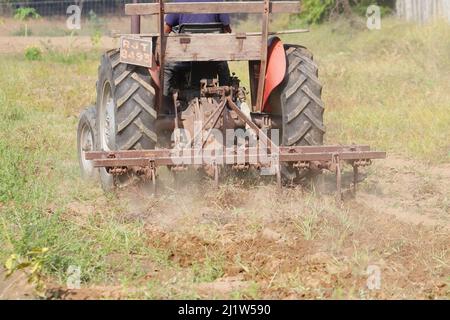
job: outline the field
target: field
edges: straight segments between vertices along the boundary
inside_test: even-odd
[[[231,176],[215,191],[211,183],[188,173],[182,178],[184,183],[174,184],[167,172],[161,174],[161,194],[157,197],[150,196],[145,190],[130,189],[118,194],[104,194],[97,184],[80,180],[76,153],[76,127],[80,110],[95,101],[95,82],[100,53],[114,41],[107,38],[95,41],[89,36],[44,39],[30,36],[23,46],[12,47],[6,45],[25,39],[7,34],[0,38],[0,218],[0,260],[3,264],[13,253],[40,265],[35,275],[46,285],[40,293],[49,299],[130,298],[155,299],[159,298],[330,299],[448,299],[450,295],[450,99],[450,26],[442,21],[420,27],[391,19],[386,19],[380,32],[370,32],[358,23],[337,22],[315,27],[307,34],[283,37],[288,42],[304,44],[314,52],[320,71],[326,108],[327,144],[362,143],[388,152],[388,158],[367,169],[357,197],[337,206],[334,199],[331,174],[325,176],[325,190],[320,193],[308,188],[287,188],[279,192],[274,183],[261,180],[249,173],[244,180]],[[37,297],[33,285],[27,284],[25,275],[21,270],[4,280],[5,269],[0,268],[0,298]],[[68,266],[80,267],[81,289],[68,289],[66,283]],[[43,48],[42,59],[34,61],[24,59],[24,45],[37,45]],[[380,271],[381,287],[372,291],[367,285],[373,268]],[[246,81],[243,63],[234,63],[231,68]],[[30,256],[29,251],[35,248],[48,248],[48,252]],[[287,27],[278,20],[273,28]],[[237,27],[242,30],[254,24],[249,23]]]

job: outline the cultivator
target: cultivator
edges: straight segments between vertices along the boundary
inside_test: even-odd
[[[370,165],[372,160],[386,158],[386,152],[371,151],[369,146],[359,145],[337,146],[323,146],[323,103],[320,97],[322,88],[318,79],[318,69],[307,49],[296,45],[283,45],[277,34],[305,32],[301,30],[269,32],[269,14],[275,12],[297,12],[300,3],[292,1],[169,3],[160,2],[126,5],[126,13],[132,15],[132,35],[121,35],[121,49],[110,51],[103,57],[97,87],[97,106],[81,119],[79,129],[79,143],[80,163],[85,174],[100,168],[100,176],[104,189],[115,187],[131,176],[140,176],[152,181],[156,192],[157,169],[163,165],[175,172],[186,170],[190,166],[207,169],[217,185],[224,165],[236,170],[259,169],[263,175],[274,175],[280,189],[285,182],[295,182],[327,170],[335,172],[337,195],[342,198],[342,165],[347,164],[353,168],[353,187],[355,191],[360,167]],[[181,25],[178,33],[164,34],[164,14],[233,13],[238,12],[262,14],[262,32],[244,33],[224,33],[221,25]],[[238,77],[220,78],[223,61],[248,61],[250,85],[250,105],[247,102],[248,89],[241,87]],[[164,90],[165,71],[173,62],[184,62],[181,74],[181,81]],[[144,34],[140,32],[140,15],[158,15],[158,34]]]
[[[161,166],[167,166],[174,171],[184,171],[189,165],[213,167],[215,185],[218,186],[219,180],[220,166],[228,165],[237,170],[249,169],[252,165],[256,169],[266,168],[268,173],[272,172],[276,177],[278,186],[282,188],[281,171],[281,165],[288,164],[299,170],[328,170],[336,173],[336,186],[337,194],[340,198],[342,194],[341,171],[343,164],[349,164],[353,169],[353,186],[355,193],[358,180],[358,168],[370,165],[373,159],[382,159],[386,156],[385,152],[371,151],[369,146],[361,145],[351,145],[347,146],[309,146],[279,147],[276,153],[271,153],[271,149],[251,148],[224,148],[217,154],[213,152],[206,156],[201,154],[200,149],[178,149],[132,150],[108,152],[102,151],[86,152],[86,160],[92,160],[95,167],[107,167],[109,173],[118,175],[133,174],[142,175],[152,180],[156,192],[156,169]]]

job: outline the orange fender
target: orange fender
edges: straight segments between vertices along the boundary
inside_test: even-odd
[[[268,56],[268,60],[265,78],[265,84],[263,98],[263,106],[262,111],[266,112],[270,112],[271,108],[267,101],[270,95],[275,88],[284,80],[286,72],[286,58],[285,51],[283,45],[281,41],[278,37],[274,37],[269,40]]]
[[[160,86],[160,69],[159,64],[158,66],[155,59],[155,55],[153,55],[152,68],[150,68],[148,69],[154,83],[159,89]]]

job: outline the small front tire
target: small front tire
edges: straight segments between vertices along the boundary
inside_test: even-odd
[[[93,166],[92,160],[85,160],[85,152],[94,151],[97,141],[96,120],[96,110],[94,106],[90,106],[81,113],[79,120],[77,132],[77,143],[78,157],[81,173],[82,178],[88,180],[93,180],[97,179],[99,174],[99,170]]]

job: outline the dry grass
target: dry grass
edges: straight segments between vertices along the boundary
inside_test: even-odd
[[[406,23],[393,19],[384,19],[382,30],[373,32],[359,25],[351,26],[344,21],[331,25],[313,27],[310,33],[305,34],[281,36],[285,42],[302,44],[312,51],[319,66],[319,76],[324,86],[323,97],[326,108],[325,119],[327,130],[326,143],[367,143],[377,148],[435,163],[450,162],[450,115],[448,111],[450,92],[447,87],[450,80],[450,59],[447,53],[450,49],[450,26],[444,21],[421,26]],[[296,26],[277,21],[273,29],[295,28]],[[249,22],[240,28],[253,28],[258,24]],[[247,84],[247,75],[241,71],[240,75]],[[238,64],[240,70],[245,64]]]

